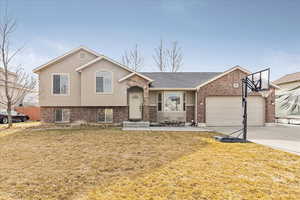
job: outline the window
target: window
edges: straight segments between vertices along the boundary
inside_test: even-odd
[[[166,92],[165,94],[164,111],[167,112],[175,112],[182,111],[182,93],[180,92]]]
[[[158,111],[162,111],[162,93],[158,93],[157,107]]]
[[[99,109],[97,115],[97,120],[98,122],[107,123],[112,123],[113,121],[113,109],[109,108],[105,108],[103,109]]]
[[[62,94],[64,95],[68,94],[69,84],[69,78],[68,74],[53,74],[53,78],[52,76],[53,82],[53,94],[58,95]]]
[[[186,93],[184,91],[183,96],[183,111],[187,110],[186,109]]]
[[[101,72],[96,72],[96,93],[111,93],[112,91],[112,72],[100,71]]]
[[[55,122],[69,122],[70,120],[70,109],[56,109],[55,112]]]

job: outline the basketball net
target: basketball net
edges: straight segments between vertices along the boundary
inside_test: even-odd
[[[272,91],[270,90],[262,90],[264,91],[259,91],[259,92],[262,96],[262,97],[266,98],[270,95]]]

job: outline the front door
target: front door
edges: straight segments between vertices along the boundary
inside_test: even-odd
[[[143,93],[141,92],[130,92],[129,95],[129,118],[132,120],[140,120],[142,119],[142,115],[143,99]]]

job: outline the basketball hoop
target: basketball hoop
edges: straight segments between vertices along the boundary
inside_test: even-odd
[[[272,90],[270,90],[270,69],[268,68],[248,75],[242,79],[242,98],[243,114],[243,118],[242,125],[243,123],[243,128],[239,130],[232,133],[231,135],[238,132],[243,131],[236,137],[229,136],[221,137],[216,137],[216,139],[222,142],[247,142],[247,120],[248,116],[247,111],[247,98],[250,92],[259,92],[262,96],[262,97],[266,98],[271,94]],[[243,134],[243,138],[239,138],[239,137],[242,133]]]

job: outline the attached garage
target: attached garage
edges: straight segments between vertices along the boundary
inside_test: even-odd
[[[237,96],[210,96],[206,98],[206,126],[242,126],[242,118],[243,113],[242,102],[241,97]],[[258,96],[249,96],[248,99],[248,126],[263,126],[265,122],[265,98]]]

